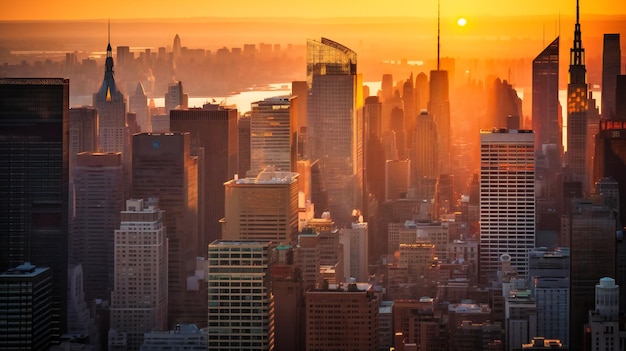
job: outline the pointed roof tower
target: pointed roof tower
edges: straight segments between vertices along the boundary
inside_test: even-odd
[[[573,45],[570,51],[570,84],[586,84],[586,71],[584,55],[585,55],[585,51],[582,45],[580,20],[579,22],[580,15],[579,4],[579,0],[576,0],[576,21],[575,28]]]
[[[113,70],[114,64],[112,52],[112,48],[110,42],[110,21],[109,19],[108,28],[108,41],[105,64],[105,70],[103,82],[97,94],[98,99],[102,101],[111,101],[121,94],[118,90],[115,83]]]

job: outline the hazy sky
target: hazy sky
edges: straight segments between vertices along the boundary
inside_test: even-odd
[[[105,18],[118,19],[141,18],[226,17],[420,17],[429,17],[436,14],[437,0],[431,0],[293,0],[183,0],[179,1],[145,0],[106,0],[102,1],[76,0],[21,0],[19,1],[4,1],[0,6],[0,20],[98,19]],[[575,0],[528,0],[524,1],[498,0],[441,0],[442,16],[469,17],[481,15],[500,16],[529,15],[572,15],[575,11]],[[588,14],[626,14],[626,0],[581,0],[581,10]]]

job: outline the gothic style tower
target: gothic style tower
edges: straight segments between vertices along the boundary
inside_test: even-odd
[[[576,20],[573,46],[570,50],[570,57],[569,78],[567,102],[567,167],[572,178],[571,180],[580,182],[584,193],[588,193],[588,181],[587,171],[588,167],[587,152],[587,103],[588,89],[586,81],[586,69],[584,61],[584,50],[582,46],[581,34],[579,18],[579,5],[577,0]]]
[[[93,95],[93,105],[98,110],[99,120],[99,149],[103,152],[124,152],[125,132],[125,121],[126,107],[123,94],[118,90],[114,78],[114,73],[113,69],[114,65],[111,45],[110,44],[110,27],[109,30],[109,42],[107,46],[107,55],[105,63],[105,72],[103,82],[101,88]]]

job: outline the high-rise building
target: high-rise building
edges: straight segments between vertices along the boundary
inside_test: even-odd
[[[411,174],[411,164],[410,160],[387,160],[385,164],[385,200],[395,200],[401,198],[405,198],[410,186]]]
[[[85,301],[83,286],[84,278],[81,264],[71,264],[68,268],[68,307],[67,311],[68,319],[68,334],[75,336],[77,342],[95,345],[98,343],[98,333],[96,327],[95,320],[91,317],[90,310]]]
[[[99,146],[99,151],[106,152],[124,152],[126,136],[126,105],[124,96],[118,88],[115,81],[113,68],[114,64],[111,46],[109,42],[106,52],[105,70],[103,82],[98,92],[93,94],[93,106],[97,109],[99,118],[98,124]]]
[[[621,72],[621,58],[620,35],[619,33],[612,33],[610,34],[604,34],[603,58],[602,71],[602,99],[601,112],[603,119],[613,120],[617,118],[615,109],[616,105],[616,81],[617,77]]]
[[[362,106],[362,77],[356,73],[357,57],[356,53],[343,45],[323,37],[321,41],[311,40],[307,41],[307,82],[309,86],[309,96],[307,108],[307,157],[313,161],[319,159],[322,179],[328,193],[328,207],[336,223],[349,224],[351,210],[355,208],[362,208],[361,201],[363,159],[358,155],[363,151],[358,148],[362,143],[363,133],[362,119],[357,117],[357,110]]]
[[[579,6],[577,0],[576,17],[573,46],[570,50],[570,58],[569,79],[567,101],[567,172],[572,181],[580,182],[583,190],[583,194],[587,194],[588,171],[587,156],[587,130],[588,126],[587,119],[587,104],[588,90],[586,79],[585,53],[582,44],[579,17]]]
[[[170,83],[168,86],[168,91],[165,95],[165,111],[168,115],[172,110],[179,109],[187,109],[188,105],[188,95],[183,92],[182,82],[178,81],[179,82]]]
[[[138,350],[144,339],[144,334],[154,330],[165,330],[167,326],[168,284],[168,241],[164,224],[163,211],[153,204],[144,203],[144,199],[131,199],[126,201],[126,208],[121,213],[120,227],[114,231],[114,253],[115,257],[114,280],[114,290],[111,296],[111,317],[109,337],[109,350]]]
[[[6,166],[0,167],[0,252],[0,272],[27,262],[51,268],[53,281],[52,298],[57,311],[52,333],[56,335],[63,333],[66,327],[67,284],[68,250],[68,216],[69,142],[68,138],[69,80],[53,78],[0,79],[0,162]]]
[[[302,350],[304,343],[304,299],[303,280],[295,258],[295,251],[293,246],[289,245],[281,245],[272,249],[271,258],[272,263],[271,268],[272,292],[274,303],[275,350]]]
[[[208,347],[212,350],[232,350],[236,349],[255,350],[274,350],[274,303],[270,285],[270,242],[217,240],[208,246],[209,265],[208,322]]]
[[[70,180],[73,176],[72,171],[76,161],[76,155],[81,152],[94,152],[98,151],[98,117],[97,110],[91,107],[76,107],[69,110],[69,160]]]
[[[594,309],[594,286],[601,278],[615,276],[616,258],[616,229],[613,209],[603,205],[594,204],[592,201],[580,200],[573,201],[569,223],[571,229],[570,254],[570,344],[570,350],[582,350],[584,326],[588,318],[588,311]]]
[[[152,132],[152,126],[151,117],[148,110],[148,103],[144,88],[141,82],[138,82],[137,86],[133,94],[129,96],[129,112],[132,112],[136,113],[136,120],[142,132]]]
[[[250,144],[251,172],[257,173],[263,170],[267,166],[273,166],[278,170],[295,172],[297,167],[297,110],[298,98],[293,96],[278,96],[251,103],[252,111],[250,121]]]
[[[270,167],[268,167],[254,178],[246,178],[234,179],[224,183],[225,191],[225,218],[223,222],[223,230],[222,237],[226,240],[249,240],[272,241],[282,243],[296,242],[298,230],[298,173],[275,171]]]
[[[426,111],[422,111],[417,119],[417,124],[414,138],[412,154],[413,154],[412,161],[415,163],[414,168],[415,179],[418,186],[423,178],[436,179],[439,175],[439,168],[437,142],[437,128],[432,116]]]
[[[616,94],[615,92],[616,99],[616,108],[615,106],[616,119],[622,121],[626,121],[626,75],[618,75],[616,81]]]
[[[558,95],[559,63],[559,37],[556,37],[533,61],[532,98],[532,128],[536,136],[535,149],[540,151],[543,144],[555,144],[561,151],[562,147],[562,133]]]
[[[360,222],[353,222],[349,228],[343,228],[339,230],[339,241],[342,245],[343,253],[343,270],[344,274],[342,281],[348,281],[351,277],[361,282],[369,280],[368,240],[368,224]]]
[[[292,81],[292,90],[291,94],[298,97],[298,103],[296,107],[297,124],[298,128],[297,130],[298,134],[299,143],[298,154],[300,157],[304,157],[306,145],[307,117],[308,86],[306,81]]]
[[[174,60],[178,60],[180,58],[181,54],[181,40],[178,34],[176,34],[173,41],[173,58]]]
[[[246,177],[251,168],[251,113],[249,112],[239,116],[237,123],[238,137],[238,150],[237,154],[238,164],[237,173],[239,177]]]
[[[350,283],[345,286],[337,285],[327,286],[320,289],[309,290],[305,293],[306,315],[306,350],[318,350],[322,351],[343,349],[350,350],[373,351],[378,350],[378,331],[380,298],[367,283]]]
[[[481,131],[480,138],[481,169],[480,174],[480,274],[483,280],[491,279],[498,270],[500,255],[507,254],[511,256],[512,266],[521,276],[528,276],[528,251],[535,246],[535,189],[534,132],[526,130],[495,130],[493,131]]]
[[[59,327],[58,323],[59,315],[58,307],[54,297],[53,288],[55,278],[50,268],[34,266],[29,261],[0,273],[0,313],[3,323],[0,323],[0,349],[7,350],[26,350],[41,351],[48,350],[53,343],[58,340]]]
[[[134,135],[133,139],[132,182],[132,197],[141,199],[158,198],[159,208],[164,211],[163,220],[166,227],[169,244],[168,255],[168,312],[169,324],[196,322],[192,317],[194,312],[185,299],[187,295],[187,277],[195,274],[198,251],[197,223],[198,197],[197,169],[198,165],[197,157],[191,156],[191,142],[190,133],[178,133],[156,134],[143,133]]]
[[[124,210],[124,178],[121,153],[93,153],[85,152],[77,155],[76,166],[73,171],[74,177],[74,202],[75,214],[71,222],[70,255],[74,260],[82,264],[84,275],[84,287],[86,300],[91,303],[96,299],[108,300],[113,289],[114,257],[113,253],[114,239],[112,234],[119,225],[120,211]]]
[[[558,339],[565,345],[569,345],[569,297],[570,293],[569,284],[569,279],[566,277],[537,277],[532,280],[534,295],[537,308],[537,334],[550,339]]]
[[[237,110],[220,107],[216,105],[206,105],[201,109],[175,110],[171,112],[171,131],[189,132],[191,137],[191,146],[204,148],[204,164],[207,171],[204,177],[204,181],[198,196],[200,201],[205,201],[206,213],[200,215],[206,216],[207,228],[205,232],[200,234],[201,241],[198,246],[199,250],[198,255],[205,256],[203,252],[209,243],[221,237],[221,226],[219,221],[225,216],[224,205],[224,183],[234,178],[238,171],[237,151],[238,147]]]
[[[619,286],[615,284],[615,279],[603,276],[595,287],[595,309],[589,311],[588,329],[590,344],[590,351],[616,351],[621,349],[620,345],[621,343],[619,321]]]
[[[608,121],[601,121],[599,125],[599,131],[596,137],[596,149],[594,159],[594,179],[600,179],[610,177],[617,183],[619,196],[619,203],[615,208],[619,217],[620,228],[626,224],[626,173],[623,171],[626,166],[626,121]]]

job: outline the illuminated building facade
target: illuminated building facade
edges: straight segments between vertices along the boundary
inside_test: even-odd
[[[588,141],[587,134],[588,125],[587,122],[587,107],[588,87],[586,81],[585,52],[582,46],[581,34],[579,18],[579,7],[577,2],[577,11],[573,46],[570,50],[569,82],[568,86],[567,105],[567,163],[568,173],[572,181],[580,182],[583,190],[583,194],[587,194],[588,184],[588,169],[587,148]]]
[[[278,96],[251,103],[252,111],[250,121],[250,142],[251,172],[256,173],[261,171],[267,166],[274,166],[277,170],[286,171],[296,171],[297,165],[297,119],[295,115],[296,111],[297,97],[289,96]]]
[[[274,350],[274,311],[273,300],[270,289],[270,242],[216,240],[208,246],[209,266],[208,284],[209,288],[208,299],[208,345],[210,350]]]
[[[225,209],[226,215],[224,220],[222,237],[226,240],[252,240],[271,241],[283,243],[295,242],[298,231],[298,173],[275,171],[270,167],[253,178],[243,178],[231,180],[225,183]]]
[[[501,255],[506,254],[511,255],[511,266],[522,276],[528,276],[528,253],[535,245],[535,177],[534,142],[534,132],[526,130],[509,130],[502,129],[491,131],[481,131],[480,140],[480,158],[481,162],[480,177],[480,256],[479,265],[481,280],[493,279],[500,266],[499,261]]]
[[[167,330],[168,288],[168,241],[166,235],[166,228],[163,221],[163,212],[154,204],[145,203],[143,199],[132,199],[126,201],[126,208],[121,213],[120,227],[114,231],[114,254],[115,258],[114,275],[114,290],[111,296],[111,326],[109,350],[138,350],[144,339],[144,333],[148,333],[154,330]],[[126,341],[120,343],[116,340]]]

